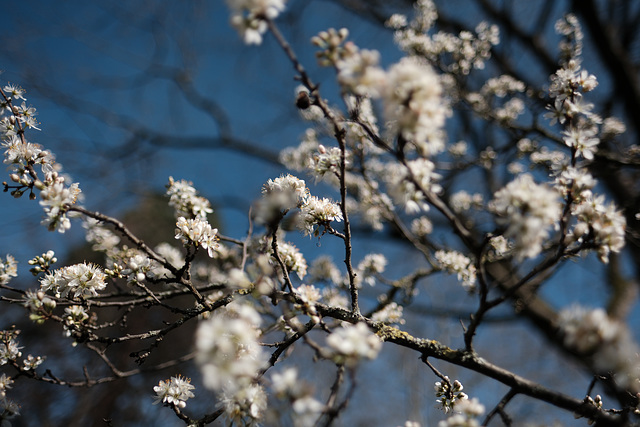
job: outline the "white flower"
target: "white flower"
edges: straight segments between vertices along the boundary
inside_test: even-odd
[[[267,407],[267,397],[265,391],[260,385],[255,384],[251,384],[240,389],[234,388],[223,392],[221,400],[225,410],[225,414],[229,420],[231,425],[256,426],[262,417]]]
[[[322,178],[325,174],[329,172],[334,175],[338,175],[341,162],[341,150],[337,147],[331,147],[328,149],[320,144],[317,147],[317,152],[314,152],[312,156],[306,159],[307,165],[307,169],[312,172],[317,179]],[[349,127],[350,130],[353,127]]]
[[[295,400],[292,405],[294,424],[295,427],[310,427],[314,426],[325,409],[325,405],[320,402],[311,396],[305,396]]]
[[[295,271],[300,279],[304,278],[307,272],[307,265],[306,261],[304,257],[297,247],[291,244],[284,242],[280,242],[278,245],[278,251],[281,258],[283,262],[289,271]]]
[[[20,407],[17,403],[11,400],[7,399],[2,399],[0,402],[0,414],[2,417],[2,427],[11,427],[7,420],[11,419],[21,414],[19,412]]]
[[[389,324],[403,324],[406,322],[403,318],[403,307],[394,302],[392,302],[384,306],[381,310],[375,312],[372,316],[372,320],[381,322]]]
[[[47,270],[51,265],[57,262],[57,259],[53,250],[48,250],[47,252],[30,260],[28,262],[29,265],[35,266],[29,270],[34,275]]]
[[[454,411],[457,412],[446,420],[439,422],[438,427],[480,427],[480,422],[476,419],[486,411],[484,405],[480,404],[476,397],[470,400],[465,398],[456,404]]]
[[[195,396],[192,391],[196,388],[190,384],[190,379],[179,376],[176,377],[172,377],[168,380],[159,382],[158,386],[153,387],[156,394],[154,404],[157,404],[161,402],[164,404],[173,405],[180,408],[184,408],[186,405],[186,400]]]
[[[42,221],[48,225],[49,230],[56,230],[63,234],[70,226],[70,222],[66,215],[67,207],[75,203],[81,191],[78,183],[74,183],[67,187],[64,178],[58,177],[54,182],[46,186],[41,192],[41,196],[40,205],[44,207],[47,217]]]
[[[6,390],[13,388],[11,386],[14,382],[14,380],[10,377],[3,373],[0,377],[0,400],[2,400],[6,399]]]
[[[267,31],[267,25],[264,19],[275,19],[284,9],[286,0],[227,0],[227,3],[232,12],[231,19],[231,23],[238,31],[246,44],[260,44],[262,41],[262,35]]]
[[[561,330],[564,335],[564,343],[569,347],[592,358],[594,366],[600,373],[611,373],[619,385],[635,392],[640,391],[640,358],[639,354],[640,350],[633,340],[629,331],[622,323],[610,318],[602,308],[588,309],[576,305],[561,311],[558,322]]]
[[[384,72],[378,65],[380,56],[378,51],[364,49],[347,56],[341,60],[337,62],[338,73],[337,77],[338,81],[342,86],[353,94],[363,96],[378,97],[385,83],[386,76]]]
[[[456,251],[447,251],[439,250],[433,255],[444,270],[452,274],[457,274],[458,280],[462,280],[464,289],[470,292],[474,290],[476,279],[476,268],[471,259]]]
[[[542,249],[543,242],[548,236],[548,228],[559,220],[561,215],[561,205],[558,200],[558,194],[555,190],[544,185],[536,184],[530,174],[523,174],[495,193],[494,198],[490,203],[490,209],[501,217],[496,220],[500,224],[506,226],[505,237],[514,239],[515,244],[513,249],[519,259],[536,256]]]
[[[176,218],[183,216],[191,218],[198,217],[205,220],[208,213],[212,213],[213,211],[208,200],[202,197],[198,196],[196,191],[191,182],[184,180],[176,181],[170,176],[166,194],[170,197],[169,206],[174,208]]]
[[[461,190],[453,194],[450,198],[449,202],[454,212],[459,213],[470,210],[472,208],[481,208],[483,204],[483,198],[481,194],[477,193],[472,195],[463,190]]]
[[[2,331],[0,334],[0,365],[5,365],[9,361],[14,361],[22,355],[20,349],[23,348],[19,346],[17,341],[15,340],[17,333],[10,331]]]
[[[179,217],[176,226],[176,233],[175,238],[183,241],[183,243],[192,243],[197,246],[201,246],[202,248],[207,250],[209,257],[214,258],[214,252],[218,245],[217,228],[212,228],[210,224],[207,221],[197,217],[193,219],[186,219],[183,217]]]
[[[84,322],[89,319],[89,315],[84,307],[77,305],[71,305],[73,306],[66,307],[64,311],[64,317],[65,323],[64,328],[66,336],[71,336],[72,332],[79,329],[83,326]]]
[[[591,237],[597,248],[599,258],[602,262],[607,263],[610,252],[620,252],[625,243],[625,236],[626,220],[622,213],[618,211],[614,203],[604,204],[604,196],[594,196],[589,192],[585,192],[586,196],[583,201],[572,209],[572,213],[578,217],[578,223],[574,229],[575,238],[586,238],[575,231],[580,228],[586,233],[587,230],[592,231],[585,237]]]
[[[142,282],[146,279],[147,275],[155,266],[155,265],[148,256],[138,252],[134,254],[126,259],[126,268],[121,271],[122,276],[127,276],[128,283]]]
[[[298,379],[297,368],[291,367],[283,370],[282,373],[274,373],[271,378],[272,388],[276,395],[283,396],[290,396],[295,397],[300,395],[303,391],[302,382]]]
[[[25,100],[24,96],[25,90],[16,85],[11,84],[7,84],[9,85],[4,86],[3,90],[8,98],[15,99],[20,99]]]
[[[302,215],[301,222],[301,226],[305,234],[318,236],[319,232],[318,227],[322,225],[329,225],[330,221],[341,222],[343,218],[341,209],[339,205],[326,198],[321,199],[315,196],[310,196],[305,200],[304,204],[299,208]]]
[[[334,284],[339,284],[344,279],[338,268],[329,256],[319,256],[313,261],[309,270],[310,277],[309,280],[313,282],[323,281]]]
[[[82,298],[98,296],[98,292],[106,288],[106,275],[98,265],[83,263],[61,268],[47,274],[40,281],[42,291],[51,291],[57,296],[61,296],[65,297],[69,295],[73,298]]]
[[[249,305],[231,304],[225,309],[219,309],[212,314],[209,319],[200,323],[196,333],[196,360],[202,372],[204,385],[208,388],[218,392],[224,389],[229,393],[233,392],[231,388],[241,389],[250,385],[267,358],[259,343],[258,338],[261,332],[258,328],[261,320],[259,314]]]
[[[367,254],[364,258],[358,265],[356,268],[358,284],[364,282],[371,286],[375,286],[376,274],[381,274],[385,269],[388,262],[386,258],[383,254]]]
[[[279,219],[290,210],[301,207],[306,201],[309,196],[309,192],[304,181],[292,175],[288,174],[274,179],[270,179],[263,185],[262,192],[262,198],[257,202],[256,219],[263,223],[268,224],[275,220]]]
[[[594,154],[597,150],[597,146],[600,142],[596,136],[596,129],[592,128],[586,128],[582,126],[572,126],[563,132],[563,140],[568,147],[575,149],[576,153],[576,156],[581,156],[588,160],[593,160]]]
[[[311,306],[315,305],[321,299],[321,295],[319,291],[315,286],[311,285],[307,285],[303,284],[294,289],[296,295],[300,297],[305,303]]]
[[[362,358],[375,359],[382,347],[382,343],[378,336],[371,332],[365,323],[358,323],[355,325],[344,325],[336,329],[328,336],[326,341],[329,346],[334,352],[334,358],[337,363],[343,363],[350,367],[355,366]]]
[[[447,413],[453,410],[456,405],[461,401],[467,400],[468,396],[462,391],[464,388],[460,381],[457,380],[450,382],[448,375],[445,380],[436,382],[434,386],[435,394],[439,398],[437,401],[440,405],[442,410],[443,410]]]
[[[433,231],[433,224],[426,216],[422,216],[422,217],[414,219],[411,223],[411,232],[418,237],[425,237]]]
[[[414,142],[424,155],[433,155],[443,150],[444,146],[442,130],[449,111],[442,99],[442,88],[439,77],[427,63],[419,60],[415,57],[406,57],[390,68],[387,77],[387,85],[383,94],[385,118],[390,122],[391,129],[402,136],[405,140]]]
[[[399,164],[395,164],[387,169],[387,175],[383,177],[389,184],[389,193],[396,202],[404,206],[407,213],[416,213],[421,210],[428,211],[429,207],[425,200],[425,195],[422,191],[437,193],[441,191],[441,186],[436,182],[441,176],[434,172],[435,164],[430,160],[423,158],[418,159],[407,162],[407,168]]]
[[[0,258],[0,285],[4,285],[8,284],[12,277],[17,277],[17,262],[13,256],[9,254],[7,254],[4,261]]]
[[[23,360],[23,370],[27,371],[31,370],[35,370],[38,366],[44,362],[44,358],[40,356],[38,356],[34,357],[33,355],[29,354],[26,359]]]

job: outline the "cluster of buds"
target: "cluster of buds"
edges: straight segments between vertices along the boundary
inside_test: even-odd
[[[318,46],[321,50],[315,54],[321,66],[334,66],[340,61],[353,54],[358,49],[353,43],[349,42],[345,43],[349,33],[345,27],[338,30],[331,28],[329,30],[320,32],[317,36],[312,37],[311,41],[313,45]]]
[[[463,385],[457,380],[451,382],[447,376],[445,376],[443,381],[436,382],[434,387],[436,395],[439,399],[437,401],[441,406],[443,410],[447,413],[453,410],[454,407],[458,401],[467,400],[468,396],[463,392]]]
[[[49,250],[49,251],[28,261],[28,264],[34,266],[30,271],[35,277],[40,273],[44,272],[48,272],[51,265],[58,261],[53,250]]]

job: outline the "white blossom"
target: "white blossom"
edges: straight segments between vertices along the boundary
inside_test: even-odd
[[[449,114],[449,109],[444,103],[442,97],[442,87],[438,76],[428,64],[413,57],[406,57],[390,68],[387,77],[387,85],[383,95],[385,117],[389,121],[390,129],[402,136],[405,140],[413,142],[423,155],[434,155],[444,149],[443,130],[446,118]]]
[[[249,386],[266,360],[266,356],[258,340],[260,333],[259,327],[261,322],[259,314],[250,305],[233,303],[225,309],[219,309],[212,314],[210,318],[201,322],[196,333],[196,360],[202,373],[204,385],[213,391],[232,393],[234,388],[238,390]]]
[[[2,331],[0,334],[0,366],[6,364],[10,361],[15,361],[22,355],[21,348],[16,340],[18,332],[14,331]]]
[[[548,228],[553,225],[561,218],[561,206],[558,200],[558,193],[552,188],[534,182],[532,176],[524,173],[495,193],[494,198],[490,203],[490,209],[498,215],[497,222],[506,227],[505,237],[513,239],[515,244],[513,249],[518,259],[534,257],[541,252],[543,243],[548,236]]]
[[[280,242],[278,245],[278,251],[281,258],[288,270],[296,272],[299,278],[303,279],[307,273],[307,263],[302,254],[295,245],[284,242]]]
[[[357,283],[364,282],[371,286],[375,286],[376,275],[382,273],[385,269],[388,262],[386,258],[383,254],[367,254],[364,258],[358,265],[356,268],[356,275]]]
[[[448,376],[442,381],[435,382],[434,388],[436,397],[440,398],[436,401],[440,404],[441,409],[445,411],[445,413],[451,412],[460,402],[468,399],[468,396],[462,391],[464,388],[460,381],[456,380],[451,382]]]
[[[407,168],[399,164],[389,168],[388,174],[385,178],[389,183],[389,193],[396,202],[404,206],[407,213],[416,213],[421,210],[425,211],[429,211],[429,206],[426,201],[426,194],[422,191],[437,193],[441,191],[441,186],[436,182],[441,176],[434,172],[435,164],[429,160],[424,158],[420,158],[407,162]]]
[[[46,217],[42,222],[48,225],[49,230],[56,230],[63,233],[70,228],[70,222],[66,214],[69,205],[74,205],[81,191],[78,183],[74,183],[69,186],[66,186],[64,177],[58,177],[54,182],[46,186],[41,192],[41,196],[40,205],[45,208]]]
[[[325,405],[311,396],[304,396],[294,401],[292,405],[294,425],[296,427],[310,427],[315,426],[318,419],[322,414],[325,409]]]
[[[596,369],[603,374],[609,373],[613,374],[616,381],[620,386],[636,391],[640,391],[640,349],[633,340],[629,331],[625,326],[616,320],[610,318],[602,308],[590,309],[575,305],[561,311],[558,322],[564,337],[565,345],[585,355],[589,355]]]
[[[3,261],[0,257],[0,285],[5,285],[9,283],[12,277],[17,277],[17,262],[13,256],[8,253]]]
[[[471,259],[456,251],[447,251],[439,250],[433,255],[444,270],[452,274],[457,274],[458,280],[461,280],[464,288],[470,292],[475,289],[476,275],[476,268]]]
[[[584,199],[578,204],[572,208],[572,213],[577,217],[578,221],[573,231],[573,239],[583,240],[590,238],[596,246],[599,258],[602,262],[607,263],[611,252],[620,252],[624,246],[625,242],[625,238],[626,220],[622,213],[618,210],[613,202],[605,205],[605,199],[603,195],[597,196],[593,195],[590,191],[583,191]]]
[[[333,353],[334,360],[338,363],[343,363],[351,367],[355,366],[361,359],[365,358],[372,359],[376,358],[382,346],[381,340],[372,332],[369,329],[365,323],[358,323],[355,325],[344,325],[336,329],[328,336],[326,341]]]
[[[98,296],[98,292],[106,288],[106,276],[102,269],[96,265],[87,263],[82,263],[66,267],[61,268],[47,274],[40,280],[41,290],[45,292],[50,291],[57,296],[65,297],[69,296],[74,299],[92,297]]]
[[[222,394],[222,404],[224,408],[226,416],[232,425],[257,426],[262,417],[267,407],[267,397],[263,388],[257,384],[251,384],[245,387],[225,389]]]
[[[321,199],[315,196],[309,196],[300,208],[301,215],[301,219],[300,223],[305,235],[319,235],[319,226],[327,226],[331,221],[341,222],[343,218],[341,209],[339,205],[326,198]]]
[[[44,358],[40,356],[36,356],[34,357],[33,355],[29,354],[26,359],[23,360],[23,368],[22,368],[24,371],[35,370],[38,366],[44,362]]]
[[[267,25],[264,19],[275,19],[284,9],[286,0],[227,0],[227,4],[231,10],[231,23],[238,31],[246,44],[261,44],[262,40],[262,35],[267,31]]]
[[[0,400],[2,400],[6,399],[6,390],[11,389],[14,382],[14,380],[10,377],[3,373],[0,377]]]
[[[170,198],[169,205],[174,208],[176,218],[183,217],[193,218],[198,217],[203,220],[206,220],[207,214],[213,212],[209,201],[203,197],[197,195],[196,189],[193,187],[191,182],[184,180],[176,181],[170,176],[166,194]]]
[[[176,233],[175,238],[180,240],[186,244],[191,243],[202,248],[207,250],[209,257],[213,258],[218,244],[217,228],[212,228],[210,224],[207,221],[197,217],[193,219],[186,219],[183,217],[179,217],[176,226]]]
[[[339,83],[347,90],[356,95],[374,97],[378,97],[384,86],[386,77],[385,72],[378,66],[379,62],[379,52],[374,50],[368,50],[364,49],[347,56],[343,59],[337,62],[338,73],[337,78]]]
[[[403,307],[399,305],[395,302],[390,303],[385,305],[382,309],[375,312],[372,316],[372,320],[381,322],[389,324],[405,324],[405,320],[403,317]]]
[[[155,386],[153,389],[156,394],[154,404],[162,403],[164,404],[173,405],[179,408],[184,408],[188,399],[195,396],[192,391],[196,388],[190,384],[191,380],[180,376],[175,376],[167,380],[159,382],[158,386]]]

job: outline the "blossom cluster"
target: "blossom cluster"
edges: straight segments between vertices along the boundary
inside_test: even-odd
[[[106,288],[106,275],[99,266],[88,263],[81,263],[58,269],[46,274],[40,281],[40,289],[44,292],[51,291],[57,297],[69,297],[74,299],[92,297],[98,296],[98,292]]]
[[[590,309],[575,305],[561,311],[558,322],[564,337],[564,341],[567,346],[585,355],[589,355],[596,370],[603,374],[613,374],[614,378],[619,385],[625,388],[636,392],[640,391],[640,348],[633,340],[628,329],[618,321],[609,317],[602,308]]]
[[[440,398],[437,401],[446,413],[451,412],[456,405],[461,401],[467,400],[468,398],[467,394],[462,391],[464,388],[461,382],[457,380],[451,382],[448,377],[444,377],[444,379],[435,383],[434,388],[436,397]]]
[[[399,164],[394,164],[390,165],[386,179],[388,182],[388,191],[394,201],[399,204],[405,207],[406,213],[416,213],[429,210],[429,206],[427,202],[427,194],[441,192],[441,187],[436,181],[442,176],[435,172],[435,165],[431,160],[424,158],[419,158],[414,160],[408,161],[406,166]]]
[[[298,427],[310,427],[314,425],[325,409],[325,405],[313,397],[311,386],[298,378],[298,372],[296,368],[288,368],[279,373],[274,373],[271,377],[271,387],[277,397],[290,403],[293,412],[294,424]]]
[[[391,67],[387,77],[387,84],[383,93],[384,109],[385,118],[391,123],[391,132],[396,132],[403,138],[414,143],[420,154],[428,156],[438,153],[444,148],[444,135],[442,129],[449,112],[442,99],[442,86],[439,78],[431,66],[424,61],[414,57],[405,57]]]
[[[437,427],[480,427],[481,425],[477,418],[484,414],[486,408],[478,401],[477,397],[472,399],[464,399],[457,403],[454,409],[455,413],[445,420],[439,422]]]
[[[11,361],[15,361],[22,355],[21,348],[18,343],[17,338],[19,331],[13,330],[7,331],[0,331],[0,366],[6,364]]]
[[[237,420],[241,418],[246,421],[257,422],[267,404],[263,389],[253,381],[266,360],[266,356],[259,343],[261,318],[257,311],[251,306],[246,304],[232,303],[223,310],[218,310],[206,320],[201,322],[196,333],[196,360],[202,372],[204,385],[215,392],[222,394],[226,413],[231,420]]]
[[[9,283],[12,277],[17,277],[17,262],[13,256],[8,253],[3,261],[0,257],[0,285],[5,285]]]
[[[267,29],[266,19],[275,19],[284,9],[286,0],[227,0],[227,4],[231,10],[231,23],[241,35],[246,44],[261,44],[263,35]]]
[[[30,269],[30,271],[33,275],[37,275],[42,272],[48,271],[51,265],[57,262],[57,259],[53,250],[48,250],[47,252],[28,261],[28,264],[35,266]]]
[[[343,325],[335,330],[328,336],[326,341],[333,354],[333,358],[336,363],[340,363],[350,367],[355,367],[363,358],[372,359],[376,358],[382,346],[382,343],[378,336],[371,332],[365,323],[358,323],[354,325]]]
[[[476,268],[471,259],[456,251],[447,251],[439,250],[434,253],[435,258],[444,270],[452,274],[457,274],[458,280],[461,280],[464,288],[470,292],[475,289],[476,275]]]
[[[61,168],[50,151],[44,149],[38,144],[27,142],[24,130],[31,128],[39,130],[35,119],[36,109],[25,105],[24,91],[16,86],[10,85],[4,87],[2,93],[4,98],[0,112],[0,131],[3,137],[2,145],[5,149],[4,156],[4,163],[9,165],[10,177],[16,186],[5,185],[5,190],[12,188],[11,194],[15,197],[20,197],[28,190],[30,199],[36,199],[34,188],[40,191],[41,198],[40,203],[44,208],[46,216],[43,221],[51,230],[56,230],[63,233],[71,227],[67,212],[69,206],[75,204],[81,191],[77,182],[69,184],[70,179],[60,174]],[[40,165],[42,176],[38,177],[37,172],[33,167]],[[13,101],[22,99],[24,103],[20,106],[13,105]],[[4,116],[8,111],[10,116]]]
[[[400,325],[405,324],[405,320],[403,317],[403,307],[395,302],[390,302],[381,309],[375,312],[371,315],[372,320],[382,322],[388,324],[398,324]]]
[[[490,25],[484,21],[478,24],[475,29],[475,34],[469,31],[462,31],[457,35],[441,31],[430,35],[428,33],[438,16],[433,0],[421,0],[416,2],[416,13],[413,19],[409,22],[406,16],[397,14],[393,16],[387,21],[387,25],[395,30],[394,37],[397,45],[404,51],[411,55],[426,57],[433,63],[441,63],[450,73],[465,75],[470,73],[471,69],[482,69],[486,60],[491,57],[491,48],[499,43],[499,31],[497,25]]]
[[[173,405],[179,408],[184,408],[188,399],[195,396],[192,390],[196,389],[191,383],[190,379],[179,376],[174,376],[168,380],[160,381],[153,389],[156,394],[154,404],[162,403],[169,405]]]
[[[209,201],[203,197],[197,195],[197,191],[192,185],[192,183],[185,180],[175,181],[171,176],[167,186],[166,195],[170,197],[169,204],[174,209],[176,218],[182,217],[193,218],[198,217],[206,221],[207,214],[214,212]]]
[[[212,228],[206,219],[202,219],[198,217],[191,219],[187,219],[182,216],[178,218],[176,225],[176,233],[175,238],[180,240],[185,244],[192,244],[207,250],[209,257],[213,257],[218,244],[218,228]]]
[[[279,220],[291,210],[296,208],[300,208],[300,215],[297,226],[307,235],[320,235],[319,226],[328,227],[331,221],[340,222],[343,218],[342,211],[339,205],[327,198],[319,198],[310,194],[305,181],[288,174],[277,178],[268,180],[263,187],[262,192],[263,196],[259,202],[256,217],[261,221],[267,224],[272,224],[274,220]]]
[[[557,223],[561,215],[562,208],[558,200],[559,195],[554,189],[542,184],[536,184],[530,174],[522,174],[495,193],[493,200],[489,204],[490,209],[499,216],[497,222],[507,228],[503,236],[514,240],[513,251],[519,259],[534,257],[542,251],[544,242],[549,234],[549,227]]]
[[[376,275],[383,273],[388,263],[386,258],[383,254],[375,253],[373,254],[367,254],[360,263],[356,266],[356,276],[357,284],[363,282],[371,286],[374,286],[376,281]]]

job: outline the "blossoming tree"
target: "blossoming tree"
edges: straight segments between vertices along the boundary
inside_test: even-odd
[[[247,233],[233,235],[209,222],[212,205],[188,180],[167,177],[166,202],[174,214],[173,239],[154,246],[137,236],[124,222],[92,209],[92,194],[82,198],[82,184],[70,179],[48,146],[31,142],[40,125],[26,97],[29,81],[9,83],[1,89],[4,162],[9,170],[4,193],[36,200],[44,211],[43,224],[51,231],[63,233],[80,227],[101,261],[62,265],[51,250],[27,260],[34,277],[26,288],[17,285],[17,260],[9,253],[0,260],[0,302],[22,306],[26,318],[43,328],[51,324],[82,357],[99,361],[100,369],[75,371],[42,349],[32,350],[17,327],[4,326],[0,336],[0,419],[7,425],[33,403],[13,400],[12,394],[24,384],[96,388],[156,371],[173,373],[147,388],[150,399],[179,424],[201,426],[222,420],[229,425],[330,425],[367,407],[352,405],[361,389],[357,372],[376,361],[385,348],[398,347],[411,354],[432,377],[432,397],[421,404],[441,407],[440,427],[512,424],[511,408],[516,397],[577,416],[583,424],[631,426],[640,414],[640,351],[626,320],[637,289],[619,272],[621,256],[637,260],[638,197],[621,207],[611,184],[639,166],[637,145],[624,145],[625,124],[589,100],[599,81],[583,64],[583,31],[578,17],[568,12],[554,26],[561,39],[555,68],[543,87],[534,85],[514,70],[491,75],[494,49],[501,43],[498,25],[482,21],[471,31],[438,31],[438,12],[432,0],[418,0],[408,13],[390,13],[383,19],[404,57],[384,67],[380,51],[360,48],[347,29],[327,29],[309,40],[316,50],[317,64],[303,64],[277,22],[286,7],[285,0],[229,0],[230,20],[245,43],[259,45],[267,38],[273,38],[296,81],[291,99],[309,125],[300,143],[281,151],[279,161],[288,169],[266,181],[247,215]],[[525,319],[559,355],[589,374],[572,382],[573,390],[543,384],[494,360],[497,354],[478,342],[498,314]],[[559,304],[543,291],[550,278],[571,262],[599,262],[609,274],[608,305]],[[421,332],[406,314],[440,282],[446,282],[446,293],[471,303],[464,313],[456,312],[452,296],[438,302],[446,316],[459,321],[456,339]],[[416,257],[409,270],[395,271],[381,245],[370,251],[358,234],[375,238],[391,230],[393,239],[403,242],[402,255]],[[302,251],[292,243],[297,237],[338,243],[333,258]],[[502,386],[500,395],[466,386],[452,374],[465,371]],[[331,366],[332,378],[325,390],[309,381],[317,367],[312,360]],[[327,93],[314,77],[321,66],[332,69],[336,93]],[[500,133],[476,134],[474,140],[452,140],[450,123],[465,128],[470,138],[484,126]],[[417,427],[423,421],[402,413],[400,424]],[[191,343],[166,350],[162,345],[186,339]],[[144,323],[131,320],[140,312],[150,313]],[[496,12],[500,25],[511,22]],[[430,319],[428,310],[417,319]],[[367,252],[357,260],[353,252]]]

